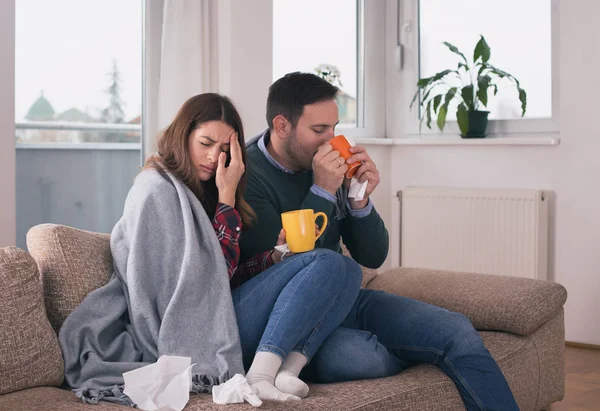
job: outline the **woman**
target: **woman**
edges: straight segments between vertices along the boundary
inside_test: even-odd
[[[107,285],[90,293],[65,322],[59,336],[65,359],[65,378],[81,398],[91,403],[103,399],[132,405],[123,391],[122,373],[156,361],[163,354],[192,357],[193,391],[206,392],[249,366],[246,378],[261,400],[299,400],[308,393],[308,387],[296,377],[328,336],[345,318],[359,293],[361,269],[346,258],[328,250],[318,250],[293,256],[280,263],[281,254],[274,250],[256,256],[240,266],[238,242],[242,229],[251,225],[255,214],[243,199],[245,154],[243,129],[239,115],[228,98],[210,93],[189,98],[158,140],[158,153],[149,158],[127,197],[123,216],[111,233],[111,249],[115,271]],[[283,231],[277,243],[286,241]]]

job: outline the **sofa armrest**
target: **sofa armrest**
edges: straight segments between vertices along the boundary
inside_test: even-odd
[[[521,335],[529,335],[559,312],[566,301],[568,291],[561,285],[554,282],[515,277],[482,274],[451,272],[442,270],[435,270],[400,267],[388,271],[377,276],[368,283],[367,288],[386,291],[391,293],[408,297],[464,314],[470,319],[477,330],[492,330],[509,332]]]

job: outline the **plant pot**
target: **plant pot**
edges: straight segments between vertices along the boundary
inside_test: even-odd
[[[489,111],[468,111],[468,129],[466,135],[462,136],[464,138],[482,138],[486,137],[486,133],[488,124],[488,117]]]

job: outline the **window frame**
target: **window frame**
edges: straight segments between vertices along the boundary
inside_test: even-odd
[[[382,3],[373,1],[357,0],[358,11],[357,16],[357,48],[357,81],[357,124],[353,126],[339,125],[336,129],[336,134],[343,134],[353,139],[364,138],[385,138],[385,110],[381,110],[381,105],[385,98],[385,40],[385,25],[381,23],[385,18],[385,7],[381,7]]]
[[[419,77],[419,0],[386,0],[386,6],[389,11],[386,18],[386,36],[387,40],[386,54],[393,57],[386,60],[387,78],[386,90],[387,112],[386,136],[396,138],[443,138],[460,134],[457,121],[448,119],[443,133],[434,125],[430,131],[424,124],[419,131],[419,109],[415,104],[409,112],[410,102],[416,90],[416,83]],[[552,116],[548,118],[534,118],[489,120],[488,129],[488,137],[514,137],[555,136],[560,132],[559,35],[559,0],[551,0],[551,68]],[[399,71],[398,64],[400,53],[403,66]]]
[[[247,16],[241,16],[239,10],[248,7],[266,9],[273,6],[273,0],[257,0],[250,5],[244,0],[212,0],[218,7],[218,31],[217,35],[218,59],[214,64],[219,74],[218,85],[214,90],[233,98],[242,114],[246,127],[249,119],[263,118],[261,99],[266,103],[267,90],[272,83],[273,54],[271,45],[273,19],[272,13],[253,16],[254,21],[248,23]],[[356,0],[358,9],[357,18],[358,37],[357,48],[357,110],[357,124],[352,126],[338,125],[336,132],[354,139],[381,137],[385,137],[385,111],[382,107],[386,97],[385,36],[385,24],[386,8],[383,1]],[[160,50],[162,31],[162,17],[164,0],[145,1],[144,37],[145,41],[144,66],[144,107],[142,131],[144,155],[148,155],[155,145],[155,135],[158,130],[156,119],[157,108],[152,105],[157,100],[160,68]],[[239,57],[232,51],[240,49],[237,44],[243,34],[245,45],[242,56],[262,56],[253,61],[252,69],[249,73],[234,71],[232,59]],[[258,25],[263,29],[257,31],[250,29]],[[265,76],[256,76],[258,68]],[[271,29],[268,37],[265,30],[270,25]],[[249,30],[241,30],[247,26]],[[261,93],[255,93],[260,89]]]
[[[382,3],[375,1],[356,0],[357,7],[357,124],[339,124],[336,128],[336,134],[343,134],[353,139],[378,137],[382,139],[385,135],[385,111],[381,109],[381,103],[385,98],[385,42],[380,40],[385,39],[385,27],[381,22],[385,20],[385,7],[381,7]]]

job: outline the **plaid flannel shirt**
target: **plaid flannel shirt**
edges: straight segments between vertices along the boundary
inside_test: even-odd
[[[249,259],[242,264],[238,264],[240,256],[239,238],[241,234],[242,221],[238,212],[233,208],[223,203],[219,203],[212,222],[226,261],[231,288],[235,288],[247,281],[254,276],[265,270],[274,264],[271,257],[271,251],[260,253]]]

